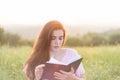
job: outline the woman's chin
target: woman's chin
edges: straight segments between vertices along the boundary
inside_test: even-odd
[[[53,51],[56,52],[60,50],[60,48],[54,48]]]

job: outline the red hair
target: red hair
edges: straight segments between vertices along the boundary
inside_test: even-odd
[[[52,34],[54,30],[58,30],[59,29],[63,30],[64,35],[64,39],[63,44],[65,41],[65,39],[66,35],[65,30],[62,24],[58,21],[51,21],[46,24],[45,25],[42,30],[40,34],[38,36],[34,43],[34,45],[30,56],[26,62],[27,63],[24,63],[28,65],[27,72],[27,76],[31,79],[29,80],[34,80],[35,76],[34,73],[35,67],[41,64],[43,64],[50,59],[49,50],[50,43]]]

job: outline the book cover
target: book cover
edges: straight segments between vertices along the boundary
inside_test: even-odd
[[[55,79],[53,74],[55,73],[53,72],[59,72],[59,70],[62,70],[68,72],[72,69],[71,68],[72,66],[75,72],[81,62],[83,58],[81,58],[67,65],[58,64],[50,63],[45,63],[44,71],[42,76],[41,80],[58,80],[56,79]]]

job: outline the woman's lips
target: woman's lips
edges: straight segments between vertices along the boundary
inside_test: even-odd
[[[56,49],[60,47],[58,46],[54,46],[55,49],[56,47]]]

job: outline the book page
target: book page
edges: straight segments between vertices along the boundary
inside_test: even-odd
[[[67,65],[81,58],[79,57],[81,56],[77,56],[69,60],[66,64]]]
[[[68,65],[65,63],[61,62],[57,60],[52,57],[51,57],[49,61],[47,63],[59,64],[64,65]]]
[[[79,57],[81,56],[77,56],[73,58],[68,61],[67,63],[61,62],[52,57],[50,59],[47,63],[59,64],[66,65],[67,65],[81,58]]]

